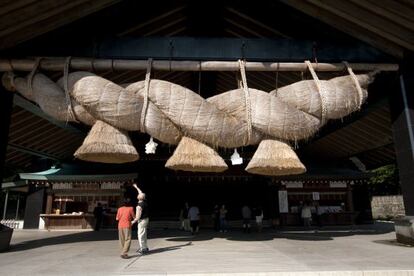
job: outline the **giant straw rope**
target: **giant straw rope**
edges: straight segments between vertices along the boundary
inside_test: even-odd
[[[233,148],[256,144],[265,139],[271,139],[283,141],[295,141],[311,137],[327,120],[341,118],[358,109],[367,97],[367,87],[371,80],[370,74],[355,75],[349,66],[347,75],[327,80],[319,80],[310,62],[306,62],[314,80],[304,80],[269,92],[248,88],[244,66],[244,62],[240,61],[242,84],[240,88],[225,92],[206,99],[187,88],[164,80],[150,79],[151,61],[149,61],[145,80],[125,85],[119,85],[92,73],[82,71],[69,73],[66,66],[64,77],[55,83],[41,73],[32,72],[29,76],[28,81],[23,78],[17,78],[13,80],[14,87],[25,97],[38,103],[42,110],[58,120],[79,121],[92,126],[96,120],[102,121],[120,130],[145,132],[162,142],[176,145],[184,135],[201,142],[216,147]]]

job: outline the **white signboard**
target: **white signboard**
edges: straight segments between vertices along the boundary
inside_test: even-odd
[[[282,181],[281,183],[287,187],[285,188],[303,188],[303,182],[301,181]]]
[[[117,190],[121,189],[121,183],[117,182],[103,182],[101,185],[101,189]]]
[[[312,192],[312,198],[315,202],[316,201],[320,200],[320,196],[319,192]]]
[[[72,183],[53,183],[52,188],[52,189],[57,190],[73,189],[73,187]]]
[[[283,190],[282,191],[278,191],[279,207],[279,212],[282,213],[288,213],[288,200],[287,191]]]
[[[330,181],[329,184],[331,188],[345,188],[347,187],[347,183],[344,181]]]

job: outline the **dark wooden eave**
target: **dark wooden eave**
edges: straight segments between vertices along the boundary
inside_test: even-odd
[[[57,1],[53,0],[2,0],[0,6],[0,50],[10,47],[56,29],[109,6],[119,2],[119,0],[61,0]]]
[[[402,1],[384,0],[380,1],[370,0],[353,0],[341,1],[319,0],[280,0],[284,3],[336,28],[337,29],[388,53],[396,57],[403,58],[405,50],[414,51],[414,2],[410,1]]]

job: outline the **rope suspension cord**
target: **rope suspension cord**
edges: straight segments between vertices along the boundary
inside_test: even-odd
[[[250,93],[248,88],[247,83],[245,68],[245,60],[239,60],[240,70],[242,82],[242,86],[244,91],[244,96],[246,112],[247,132],[247,138],[246,145],[250,144],[252,133],[252,123],[251,108]]]
[[[278,89],[279,77],[279,70],[277,70],[275,74],[275,96],[277,96]],[[278,66],[279,68],[279,64],[278,62]]]
[[[349,65],[348,62],[345,61],[343,62],[346,67],[346,68],[352,79],[353,80],[357,90],[358,94],[358,106],[361,106],[363,99],[363,94],[362,89],[358,80],[355,74],[352,69]]]
[[[151,57],[148,61],[147,66],[145,79],[144,86],[144,101],[141,115],[140,122],[140,130],[143,134],[144,133],[146,132],[145,125],[145,121],[148,107],[150,79],[152,64],[153,59]]]
[[[9,67],[10,65],[9,71],[8,69],[4,75],[3,73],[3,80],[2,82],[4,86],[5,84],[7,90],[11,91],[15,91],[16,90],[15,87],[16,87],[14,79],[15,79],[14,68],[12,63],[10,59],[9,60]],[[7,79],[9,85],[7,86],[7,82],[4,81],[4,79]]]
[[[28,77],[27,82],[28,88],[30,92],[30,94],[33,94],[33,87],[32,89],[33,80],[35,73],[36,73],[39,66],[40,62],[42,58],[41,57],[37,57],[35,60],[35,62],[33,68],[29,74]]]
[[[324,94],[322,91],[322,85],[318,77],[315,72],[314,67],[313,69],[312,65],[309,60],[306,60],[305,63],[307,66],[310,72],[315,83],[320,96],[321,102],[321,121],[320,125],[324,125],[326,121],[326,117],[327,109],[326,105],[327,101],[325,98]]]
[[[64,77],[63,81],[65,96],[67,106],[68,110],[66,117],[66,124],[67,122],[68,124],[70,115],[77,121],[76,115],[73,109],[72,102],[70,98],[69,91],[69,79],[68,81],[69,70],[71,59],[71,57],[67,57],[66,60],[64,67]]]
[[[201,61],[199,61],[199,65],[198,80],[198,93],[200,96],[201,92]]]

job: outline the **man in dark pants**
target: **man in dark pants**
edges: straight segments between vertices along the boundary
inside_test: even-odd
[[[103,209],[101,205],[102,204],[98,202],[97,206],[95,207],[93,212],[95,219],[95,225],[94,229],[95,231],[99,231],[102,223],[103,213]]]
[[[141,255],[148,254],[149,250],[147,243],[147,230],[149,221],[148,212],[148,205],[146,200],[146,196],[138,187],[134,182],[133,186],[138,192],[138,197],[137,195],[138,203],[138,204],[136,208],[136,216],[133,222],[132,223],[138,222],[138,240],[140,248],[139,248],[137,252]]]

